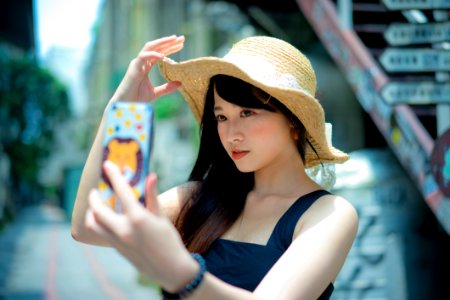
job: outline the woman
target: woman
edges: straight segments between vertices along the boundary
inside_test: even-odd
[[[289,44],[274,38],[258,37],[247,38],[236,44],[223,59],[210,57],[176,63],[165,57],[183,48],[184,37],[171,36],[147,43],[136,59],[132,61],[124,78],[110,102],[126,99],[132,101],[150,101],[179,87],[195,116],[201,123],[201,139],[198,157],[188,182],[157,196],[155,192],[156,175],[149,175],[146,184],[146,209],[137,203],[131,190],[116,166],[108,161],[103,166],[124,208],[124,214],[117,214],[102,204],[94,187],[100,174],[101,142],[99,136],[95,140],[82,175],[73,215],[72,233],[75,239],[87,243],[114,246],[141,271],[160,284],[167,299],[328,299],[333,289],[332,284],[343,264],[354,239],[357,229],[357,216],[353,207],[344,199],[329,193],[307,176],[305,169],[322,163],[342,163],[348,156],[326,143],[323,109],[315,98],[316,81],[314,72],[307,58]],[[169,82],[159,87],[153,87],[147,74],[156,62]]]

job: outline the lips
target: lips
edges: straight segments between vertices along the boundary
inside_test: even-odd
[[[232,159],[234,160],[238,160],[242,158],[248,154],[250,152],[248,151],[236,150],[232,150],[231,155]]]

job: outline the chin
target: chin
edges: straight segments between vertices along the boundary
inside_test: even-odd
[[[245,170],[237,169],[242,173],[252,173],[255,171],[253,170]]]
[[[247,166],[240,166],[237,164],[235,164],[236,167],[240,172],[245,173],[250,173],[255,171],[255,169],[253,168],[251,168]]]

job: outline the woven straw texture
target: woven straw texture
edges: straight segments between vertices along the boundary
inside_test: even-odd
[[[180,81],[182,85],[180,90],[192,111],[195,118],[200,121],[202,116],[205,98],[211,76],[219,74],[233,76],[249,83],[263,90],[283,103],[305,126],[309,140],[316,150],[317,155],[308,145],[306,151],[306,167],[311,167],[321,163],[343,163],[349,158],[345,153],[327,144],[325,133],[325,122],[323,108],[314,96],[316,91],[316,79],[314,71],[308,59],[298,50],[290,44],[275,38],[258,36],[244,39],[234,45],[230,51],[223,58],[211,57],[203,57],[178,63],[166,58],[159,66],[162,76],[171,81]]]

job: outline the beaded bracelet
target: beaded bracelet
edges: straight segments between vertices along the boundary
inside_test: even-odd
[[[164,290],[162,290],[163,299],[168,300],[174,300],[183,299],[189,297],[192,293],[201,283],[203,281],[204,275],[206,271],[206,264],[204,259],[200,254],[196,253],[192,253],[191,256],[199,263],[200,269],[195,278],[189,283],[181,290],[175,293],[170,293]]]

